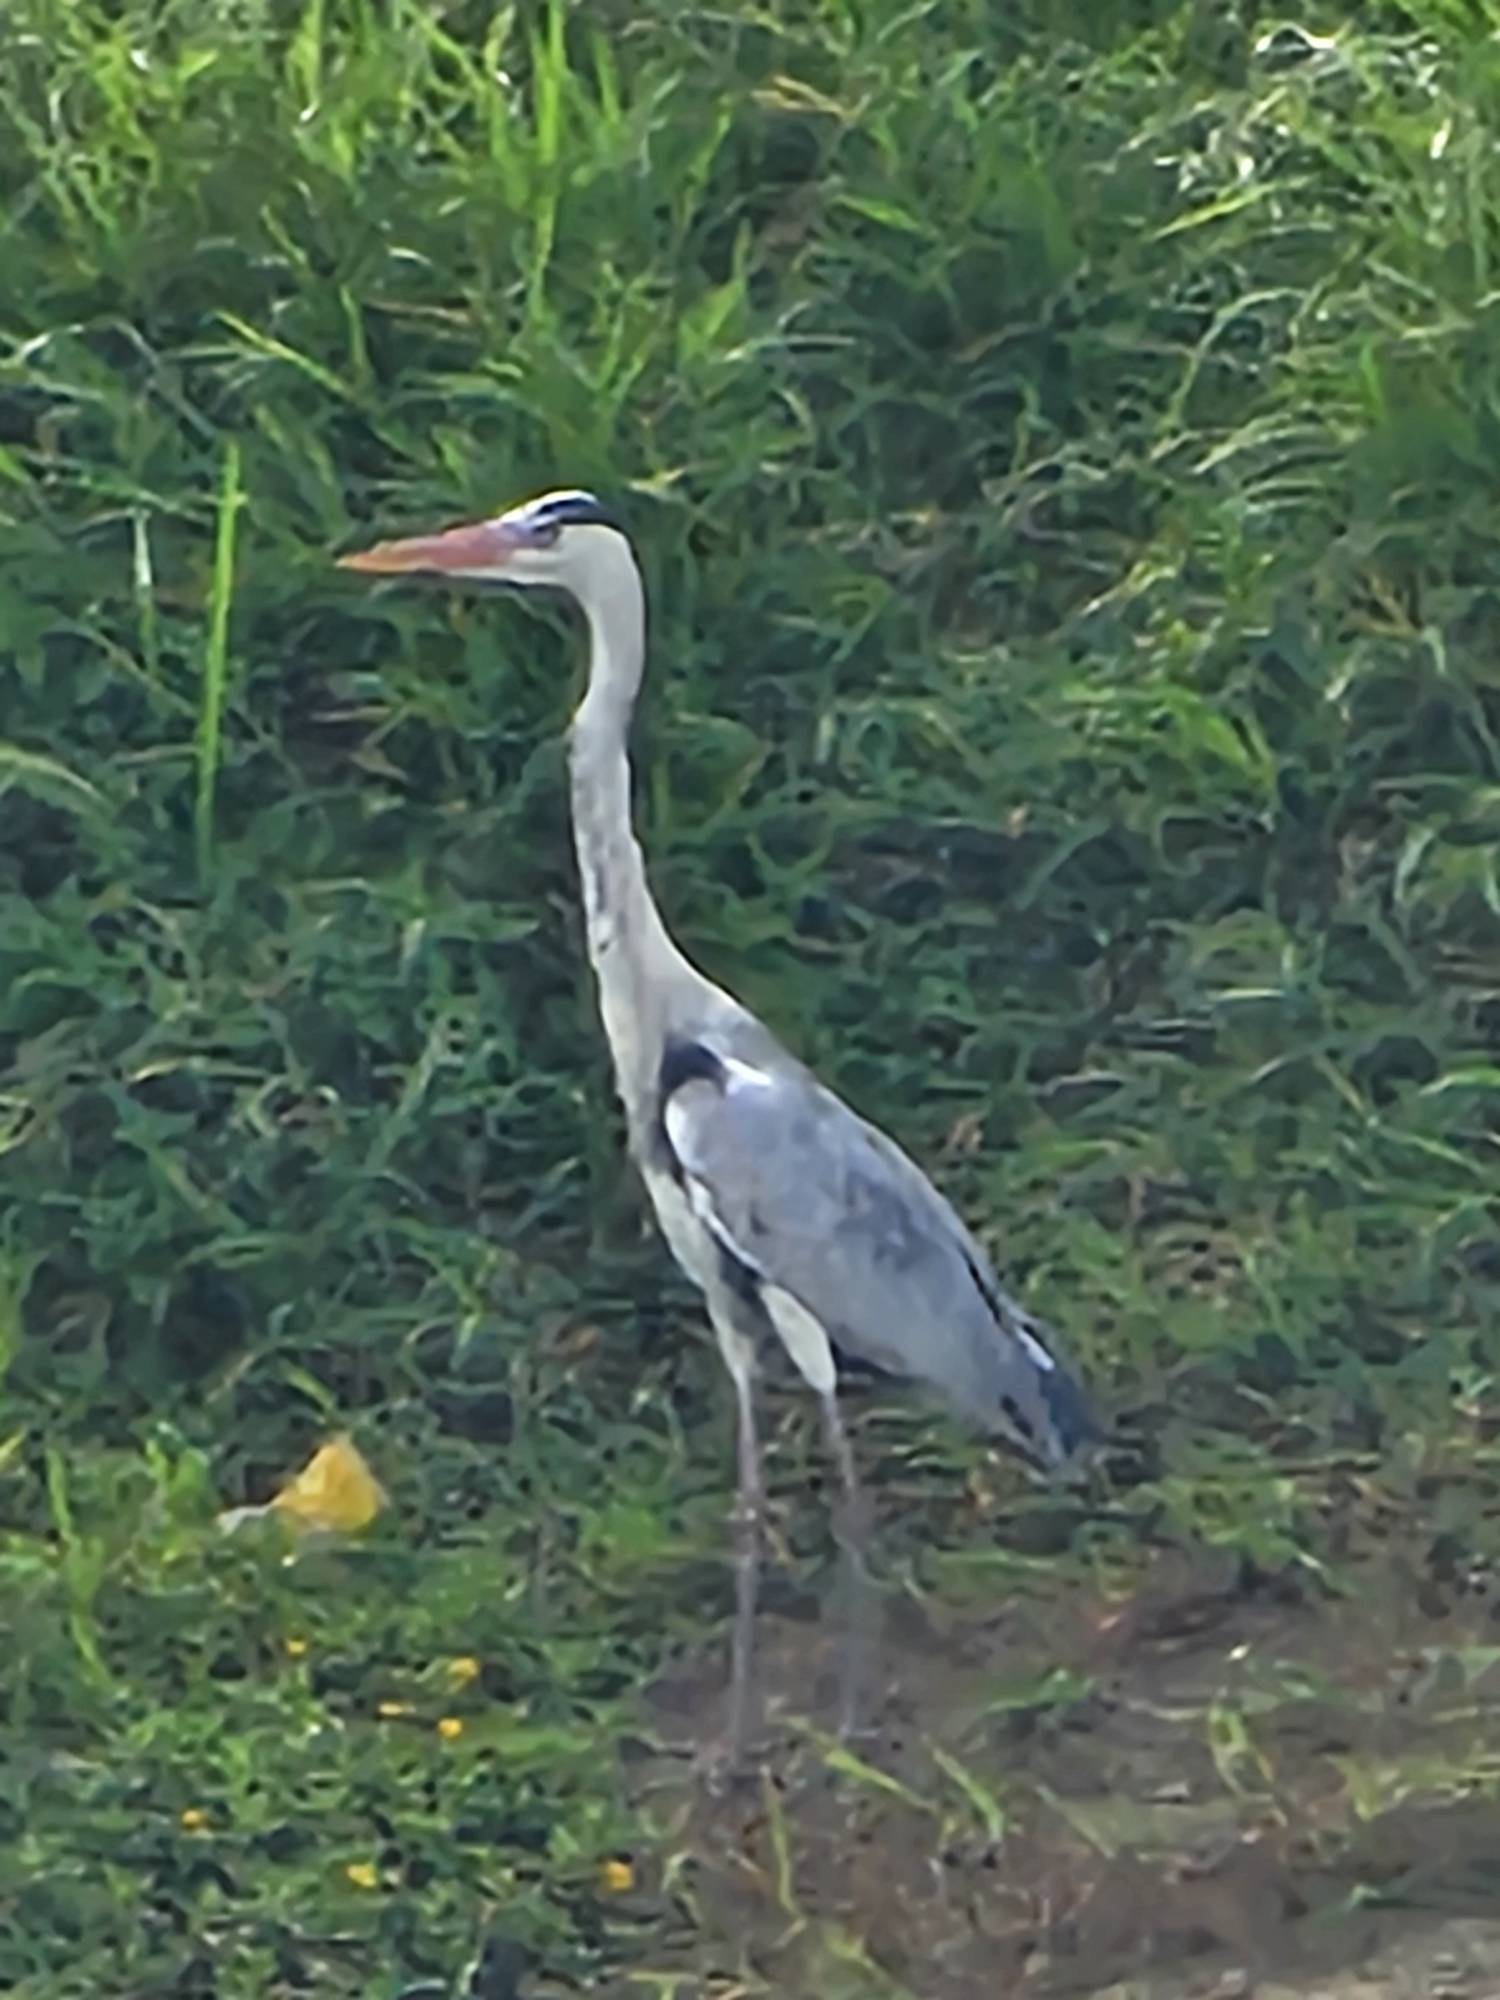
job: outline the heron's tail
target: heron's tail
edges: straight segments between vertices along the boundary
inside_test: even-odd
[[[1029,1455],[1049,1467],[1061,1467],[1104,1436],[1079,1377],[1064,1358],[1049,1331],[1011,1300],[1003,1299],[1002,1323],[1012,1338],[997,1353],[999,1379],[996,1385],[1000,1413],[997,1427],[1013,1435]]]

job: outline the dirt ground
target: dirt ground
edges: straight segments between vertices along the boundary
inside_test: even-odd
[[[651,1696],[653,1731],[671,1750],[642,1753],[634,1775],[640,1812],[663,1862],[638,1885],[642,1956],[620,1993],[828,2000],[910,1995],[922,2000],[1088,1995],[1104,2000],[1493,2000],[1500,1995],[1500,1629],[1482,1585],[1435,1592],[1386,1547],[1332,1598],[1243,1583],[1212,1557],[1161,1556],[1124,1601],[1038,1586],[990,1616],[937,1612],[908,1598],[883,1601],[868,1730],[845,1746],[832,1735],[837,1637],[817,1603],[785,1605],[760,1623],[768,1735],[759,1768],[717,1794],[696,1770],[721,1713],[725,1664],[718,1653],[685,1662]]]

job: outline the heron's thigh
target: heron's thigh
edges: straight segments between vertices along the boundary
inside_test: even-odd
[[[736,1325],[730,1314],[720,1302],[709,1299],[709,1316],[722,1357],[739,1393],[743,1397],[748,1394],[754,1382],[756,1345],[753,1336]]]
[[[765,1307],[777,1334],[804,1380],[825,1401],[834,1394],[836,1380],[836,1367],[830,1342],[820,1321],[790,1294],[778,1287],[766,1285],[762,1294]]]

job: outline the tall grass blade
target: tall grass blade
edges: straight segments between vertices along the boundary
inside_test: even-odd
[[[200,884],[207,887],[212,863],[216,793],[222,753],[222,731],[228,679],[228,635],[233,596],[237,517],[242,502],[240,446],[232,439],[225,447],[219,495],[207,638],[204,655],[195,750],[196,784],[194,821],[196,857]]]

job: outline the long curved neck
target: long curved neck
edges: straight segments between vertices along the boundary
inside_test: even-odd
[[[573,720],[569,749],[573,830],[583,896],[588,953],[598,982],[601,1011],[615,1066],[617,1082],[633,1135],[649,1120],[663,1039],[688,1014],[707,985],[672,943],[653,900],[632,823],[628,733],[644,665],[645,625],[644,592],[633,558],[622,548],[619,558],[594,578],[582,604],[591,638],[588,688]]]

